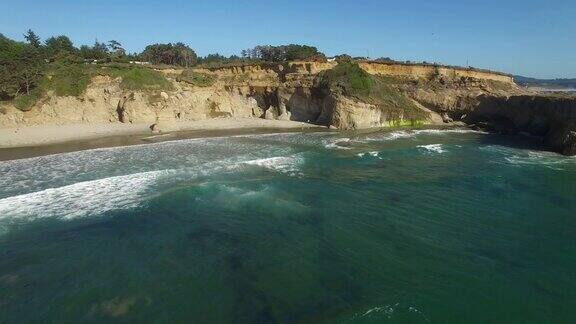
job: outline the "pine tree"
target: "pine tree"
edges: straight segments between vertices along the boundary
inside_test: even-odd
[[[29,43],[29,44],[35,47],[35,48],[39,48],[41,46],[40,37],[35,34],[30,28],[25,35],[24,33],[25,40],[26,39]]]

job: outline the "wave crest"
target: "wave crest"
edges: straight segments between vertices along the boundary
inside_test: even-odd
[[[418,148],[426,150],[429,153],[439,153],[437,154],[445,153],[446,151],[443,146],[442,144],[431,144],[427,145],[421,145],[417,146]]]
[[[242,162],[241,164],[261,167],[275,171],[292,175],[300,174],[300,167],[304,160],[301,156],[297,155],[290,156],[281,156],[277,157],[265,158]]]
[[[49,217],[54,217],[62,219],[69,219],[91,215],[113,210],[133,208],[138,205],[147,188],[161,176],[173,170],[160,170],[126,175],[76,183],[62,187],[46,189],[41,191],[0,199],[0,220],[9,219],[33,219]]]

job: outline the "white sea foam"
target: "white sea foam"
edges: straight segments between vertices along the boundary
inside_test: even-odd
[[[419,134],[426,134],[437,135],[452,134],[456,133],[457,134],[465,134],[469,133],[476,134],[488,134],[487,132],[469,129],[456,128],[454,129],[430,129],[414,130],[414,133]]]
[[[465,134],[469,133],[482,134],[488,134],[484,132],[468,129],[423,129],[419,130],[408,130],[396,131],[388,133],[383,133],[367,137],[366,140],[371,141],[392,141],[400,139],[413,138],[419,135],[435,135],[458,134]]]
[[[9,219],[14,220],[23,218],[28,220],[47,217],[56,217],[62,219],[69,219],[102,213],[107,211],[134,208],[139,204],[146,190],[158,177],[172,170],[160,170],[107,178],[77,183],[61,187],[48,189],[36,192],[0,199],[0,220]]]
[[[370,157],[378,158],[379,159],[383,159],[379,156],[379,152],[377,151],[372,151],[370,152],[358,153],[357,156],[361,158]]]
[[[412,132],[406,131],[395,131],[393,132],[380,134],[369,136],[365,139],[368,141],[391,141],[399,139],[408,138],[414,137],[416,135]]]
[[[505,157],[506,161],[514,165],[520,166],[525,165],[532,165],[541,166],[556,170],[565,170],[560,166],[576,163],[576,159],[560,156],[554,153],[547,152],[543,152],[527,151],[526,154],[518,155],[513,155]]]
[[[411,313],[415,315],[413,315],[426,322],[430,322],[429,318],[424,314],[424,312],[415,307],[410,305],[406,306],[399,303],[392,304],[372,307],[366,311],[355,314],[351,320],[368,319],[372,320],[393,319],[398,312],[404,313]]]
[[[348,150],[352,148],[346,146],[342,146],[341,144],[350,143],[351,139],[349,138],[338,138],[334,139],[328,139],[328,143],[325,144],[325,148],[332,149],[341,149]]]
[[[430,153],[440,153],[438,154],[444,153],[447,151],[444,149],[442,144],[431,144],[429,145],[421,145],[417,146],[417,147],[425,150]]]
[[[256,166],[292,175],[295,175],[299,173],[300,167],[304,160],[300,155],[293,155],[291,156],[281,156],[277,157],[265,158],[241,162],[241,164]]]
[[[572,164],[576,164],[576,158],[572,157],[566,157],[556,153],[543,151],[536,151],[526,150],[494,145],[488,145],[480,148],[480,150],[498,154],[502,156],[505,163],[520,167],[525,166],[539,166],[555,170],[564,170],[563,166],[566,166]]]

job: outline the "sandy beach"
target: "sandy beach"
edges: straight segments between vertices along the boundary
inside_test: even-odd
[[[0,160],[6,160],[94,148],[140,144],[161,141],[187,138],[221,136],[240,134],[263,133],[270,133],[288,131],[313,130],[325,129],[325,127],[300,122],[244,118],[221,118],[187,122],[179,122],[170,125],[171,131],[159,133],[151,131],[149,124],[122,124],[118,123],[92,124],[48,125],[0,129]]]

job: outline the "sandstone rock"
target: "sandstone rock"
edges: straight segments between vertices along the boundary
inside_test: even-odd
[[[449,117],[447,113],[443,113],[441,114],[442,120],[445,123],[451,123],[455,121],[450,117],[450,115]]]
[[[160,96],[165,100],[168,100],[169,99],[169,95],[165,92],[164,91],[160,92]]]
[[[287,121],[291,120],[291,113],[288,111],[285,112],[277,117],[278,120],[282,120]]]
[[[270,106],[266,111],[264,115],[264,118],[270,120],[275,120],[277,119],[279,115],[278,110],[276,107]]]
[[[174,121],[173,119],[157,118],[156,122],[150,126],[150,128],[152,132],[157,134],[178,131],[179,129],[177,125]]]
[[[382,112],[383,111],[371,104],[364,103],[356,100],[350,99],[340,95],[334,95],[326,104],[323,113],[327,114],[321,118],[329,120],[326,124],[331,125],[339,129],[359,129],[386,126],[387,118]]]

